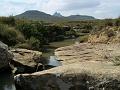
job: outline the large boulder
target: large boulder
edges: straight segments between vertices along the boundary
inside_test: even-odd
[[[60,48],[56,50],[55,49],[55,54],[60,61],[61,59],[62,65],[62,66],[57,67],[47,70],[41,72],[37,72],[32,74],[20,74],[16,76],[15,77],[15,81],[17,89],[20,88],[23,90],[120,90],[120,66],[116,66],[116,64],[114,63],[117,63],[117,65],[120,65],[120,60],[118,59],[116,59],[119,61],[113,63],[113,60],[116,60],[114,57],[120,56],[120,44],[96,44],[96,45],[88,43],[84,43],[82,44],[78,44],[70,46]]]
[[[44,70],[43,69],[43,65],[39,63],[39,62],[41,58],[42,53],[38,51],[29,50],[25,49],[20,49],[16,48],[18,49],[11,49],[10,51],[13,53],[14,57],[12,61],[11,62],[11,66],[15,67],[14,68],[13,72],[17,74],[20,73],[32,73],[36,71],[38,69]]]
[[[9,63],[11,59],[12,61],[13,56],[8,50],[8,46],[0,41],[0,71],[4,71],[3,70],[8,68],[9,67]]]
[[[33,73],[34,74],[20,74],[15,76],[15,82],[17,90],[120,90],[120,67],[118,66],[112,66],[112,64],[111,63],[95,62],[82,62],[78,64],[76,64],[66,65],[58,67],[53,68],[45,71]]]

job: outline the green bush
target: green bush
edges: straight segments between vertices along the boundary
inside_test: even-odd
[[[116,19],[115,22],[115,26],[120,26],[120,19]]]
[[[27,43],[20,43],[18,44],[17,45],[16,43],[15,48],[22,48],[27,49],[31,49],[31,46]]]
[[[13,16],[9,16],[11,17],[0,17],[0,21],[2,24],[6,24],[11,26],[15,26],[15,22],[16,24],[15,19]]]
[[[33,37],[32,37],[26,42],[30,45],[31,49],[35,50],[39,50],[41,45],[40,41],[37,39]]]
[[[25,41],[24,36],[18,31],[13,28],[9,27],[6,25],[0,24],[0,40],[10,46],[13,46],[18,43],[21,43]]]
[[[104,20],[105,26],[113,26],[114,24],[112,19],[106,19]]]
[[[90,36],[87,35],[85,35],[78,38],[80,39],[76,40],[80,42],[80,43],[87,42],[88,41],[88,37]]]

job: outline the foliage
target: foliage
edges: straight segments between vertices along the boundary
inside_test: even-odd
[[[15,23],[15,18],[12,16],[8,17],[0,17],[0,21],[2,24],[6,24],[9,25],[14,26],[16,22]]]
[[[113,22],[112,19],[107,19],[104,21],[105,25],[106,26],[113,26]]]
[[[31,37],[27,42],[30,46],[30,48],[35,50],[39,50],[41,45],[39,40],[33,37]]]
[[[119,18],[115,20],[115,26],[120,26],[120,18]]]
[[[108,32],[107,30],[107,36],[109,37],[111,37],[115,36],[115,32],[113,30],[109,30]]]
[[[87,42],[88,41],[88,37],[90,36],[87,35],[83,35],[85,36],[81,36],[77,41],[81,42],[79,43]]]
[[[24,42],[24,37],[19,31],[14,29],[15,28],[11,28],[6,25],[0,24],[0,40],[9,45],[9,46],[13,46],[18,43],[23,42]]]
[[[47,23],[39,21],[35,21],[22,19],[16,19],[12,16],[8,17],[0,17],[0,40],[2,41],[10,46],[14,46],[26,48],[33,49],[41,50],[42,46],[48,44],[52,42],[59,41],[71,38],[75,38],[79,36],[80,36],[79,42],[86,42],[90,33],[92,34],[101,32],[101,31],[105,30],[108,37],[111,37],[115,35],[115,31],[109,30],[107,32],[107,27],[114,27],[118,28],[120,25],[120,20],[119,18],[115,19],[111,19],[97,20],[79,21],[74,21],[58,22],[55,24],[51,23]]]

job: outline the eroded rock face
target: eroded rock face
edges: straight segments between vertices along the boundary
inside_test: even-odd
[[[13,53],[14,56],[13,61],[12,59],[11,64],[16,68],[13,68],[17,70],[14,70],[14,73],[18,74],[19,73],[31,73],[35,72],[38,67],[39,70],[39,67],[42,71],[43,69],[43,68],[42,64],[39,63],[42,53],[38,51],[29,50],[25,49],[11,49],[13,50],[9,50]]]
[[[57,80],[56,76],[52,74],[47,73],[39,76],[31,76],[33,77],[29,76],[25,79],[24,76],[20,75],[17,75],[15,78],[16,82],[15,80],[16,84],[17,90],[60,90],[56,81]]]
[[[10,66],[9,65],[10,60],[12,60],[13,56],[8,50],[8,46],[0,41],[0,71],[2,71]]]
[[[15,76],[15,82],[17,86],[21,87],[22,90],[28,90],[25,88],[29,88],[29,90],[120,90],[120,66],[115,66],[111,59],[116,56],[120,56],[120,45],[118,44],[98,44],[94,45],[89,43],[83,43],[85,44],[80,44],[71,46],[63,47],[56,50],[55,53],[56,54],[58,59],[61,60],[62,60],[62,66],[57,67],[47,70],[30,74],[23,74]],[[56,88],[48,88],[47,84],[45,84],[49,82],[52,81],[50,85],[50,87],[58,87]],[[41,86],[41,82],[43,83]],[[47,89],[45,88],[46,86],[47,88]],[[48,80],[43,80],[46,79]],[[47,78],[46,76],[47,74]]]
[[[102,63],[94,62],[95,63],[91,62],[85,63],[86,62],[81,62],[81,64],[76,64],[66,65],[58,67],[56,67],[52,69],[40,72],[38,72],[31,74],[22,74],[15,76],[15,82],[17,86],[17,88],[21,88],[23,90],[58,90],[119,90],[120,88],[120,79],[119,74],[120,76],[120,70],[119,72],[120,67],[115,66],[111,66],[111,64]]]

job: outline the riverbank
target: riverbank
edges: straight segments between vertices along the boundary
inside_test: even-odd
[[[78,63],[90,61],[95,62],[97,61],[109,63],[108,62],[114,63],[112,62],[115,58],[116,57],[120,55],[120,45],[119,43],[115,44],[99,44],[101,43],[97,44],[85,43],[81,43],[79,44],[75,44],[70,46],[64,47],[59,48],[55,50],[55,54],[59,60],[63,60],[61,61],[63,65],[71,64],[76,63]]]
[[[120,54],[119,48],[120,46],[119,44],[95,44],[85,43],[81,43],[79,44],[73,45],[59,48],[55,50],[55,54],[60,61],[61,61],[63,65],[58,67],[57,67],[47,70],[41,72],[37,72],[32,74],[22,74],[15,76],[15,80],[16,84],[24,90],[28,89],[29,87],[29,90],[51,90],[49,89],[56,90],[80,90],[78,89],[85,90],[98,90],[102,89],[107,90],[118,90],[120,89],[119,85],[120,81],[119,74],[120,76],[120,70],[119,72],[120,67],[115,65],[112,60],[113,59]],[[34,87],[32,82],[33,82],[37,83],[34,85]]]
[[[10,61],[12,65],[9,65],[12,67],[13,71],[13,72],[15,75],[18,74],[29,73],[33,73],[35,72],[44,70],[52,68],[59,66],[61,66],[61,64],[58,60],[57,62],[55,55],[54,57],[54,50],[58,48],[59,47],[70,45],[75,43],[73,42],[76,40],[72,39],[68,39],[60,42],[56,42],[50,43],[49,47],[45,49],[47,49],[47,52],[42,53],[37,51],[30,50],[18,48],[11,48],[9,51],[10,53],[11,51],[14,56],[12,60]],[[2,75],[0,78],[0,80],[3,80],[1,83],[2,86],[0,86],[0,90],[5,90],[2,88],[5,88],[6,84],[6,82],[13,82],[10,80],[14,80],[12,79],[9,80],[11,81],[4,81],[4,78],[6,80]],[[13,76],[11,73],[10,75],[8,74],[10,77],[14,77]],[[37,62],[38,63],[34,62],[37,58]],[[7,73],[2,72],[3,75]],[[9,89],[8,87],[8,90],[12,90],[11,88]],[[6,44],[7,48],[9,47]],[[13,85],[9,86],[9,87],[13,87],[11,86]],[[8,48],[7,51],[5,52],[8,52]],[[7,72],[6,69],[5,71]],[[14,82],[13,83],[14,85]]]

